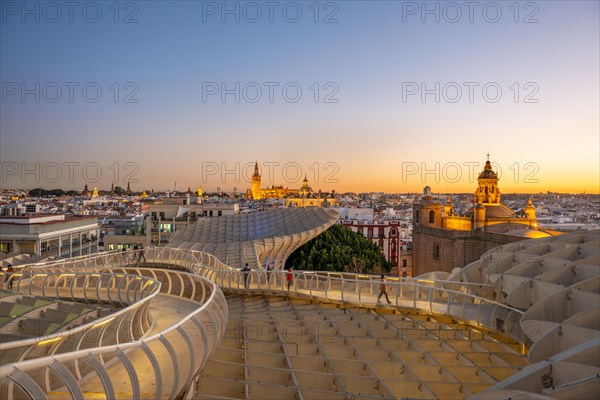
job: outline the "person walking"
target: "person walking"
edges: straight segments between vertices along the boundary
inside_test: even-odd
[[[271,284],[270,283],[270,279],[272,270],[270,266],[270,265],[267,264],[266,273],[267,285]]]
[[[249,286],[249,278],[251,269],[248,264],[247,262],[242,270],[241,269],[243,276],[244,282],[244,286],[247,290]]]
[[[136,262],[140,263],[142,258],[143,258],[144,262],[147,262],[143,249],[143,245],[140,244],[139,246],[138,253],[138,261]]]
[[[377,304],[380,304],[380,300],[383,294],[384,296],[385,294],[385,300],[386,298],[388,304],[391,304],[391,300],[390,302],[387,292],[386,284],[386,280],[383,274],[381,276],[381,282],[379,288],[379,293],[377,301]]]
[[[138,246],[136,243],[133,247],[133,250],[131,254],[131,261],[134,262],[135,262],[138,255]]]
[[[13,286],[13,274],[14,270],[11,264],[9,264],[6,272],[5,275],[6,288],[9,290],[12,290]]]
[[[291,287],[292,286],[294,277],[293,272],[293,268],[289,267],[291,268],[288,268],[287,277],[286,275],[287,287],[289,291]]]
[[[127,258],[128,256],[126,251],[127,251],[126,247],[124,246],[122,247],[121,256],[121,264],[127,264]]]

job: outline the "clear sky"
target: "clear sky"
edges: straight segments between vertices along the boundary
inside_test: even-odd
[[[76,2],[1,1],[0,69],[2,82],[0,151],[2,166],[2,187],[81,188],[84,183],[104,189],[131,181],[133,190],[198,188],[246,191],[252,163],[259,161],[265,183],[299,187],[305,174],[315,190],[409,192],[430,185],[435,192],[472,192],[476,184],[472,173],[482,170],[487,151],[501,174],[501,191],[531,193],[550,191],[598,193],[600,177],[599,76],[599,1],[472,2],[339,1],[207,2],[196,1]]]

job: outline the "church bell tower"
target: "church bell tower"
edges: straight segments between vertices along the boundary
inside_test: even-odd
[[[492,169],[488,153],[488,158],[485,164],[484,170],[478,175],[478,187],[475,193],[475,204],[500,204],[501,200],[501,194],[498,188],[498,181],[499,179],[496,173]]]
[[[252,176],[252,196],[254,200],[259,200],[262,198],[261,185],[261,177],[259,173],[259,169],[257,161],[254,168],[254,172]]]

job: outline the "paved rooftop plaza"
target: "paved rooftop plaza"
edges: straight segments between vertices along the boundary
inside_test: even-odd
[[[2,325],[2,336],[18,332],[21,321],[42,320],[68,315],[49,311],[58,301],[110,308],[108,313],[96,311],[95,318],[64,321],[50,333],[42,328],[49,325],[27,323],[30,329],[41,328],[37,335],[1,343],[0,398],[257,398],[597,398],[600,391],[600,231],[591,231],[516,243],[493,250],[454,274],[436,273],[419,278],[390,280],[387,291],[392,304],[384,306],[376,304],[380,280],[375,276],[296,271],[289,290],[284,271],[253,270],[249,276],[249,288],[245,290],[242,273],[209,254],[183,248],[144,248],[145,263],[136,251],[101,254],[30,266],[14,271],[12,292],[2,293],[16,304],[23,296],[44,300],[13,316],[11,306]]]

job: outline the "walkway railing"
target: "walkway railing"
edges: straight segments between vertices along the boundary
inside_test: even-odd
[[[15,286],[19,293],[40,297],[50,297],[62,300],[89,303],[111,303],[126,307],[87,323],[46,336],[22,339],[0,344],[0,365],[4,366],[8,364],[49,355],[76,351],[83,348],[89,348],[128,342],[137,340],[147,332],[152,323],[152,317],[148,311],[149,302],[159,293],[160,284],[157,280],[130,274],[104,274],[84,272],[71,273],[49,272],[24,272],[14,274]],[[18,320],[16,319],[3,327],[2,333],[10,335],[11,331],[18,332]],[[118,329],[123,323],[130,325],[131,329]]]
[[[288,287],[287,271],[279,271],[254,270],[245,274],[214,259],[209,262],[204,261],[209,255],[205,253],[186,249],[152,248],[144,250],[144,257],[148,263],[160,263],[163,257],[172,257],[178,265],[208,278],[225,290],[271,295],[292,295],[325,301],[346,303],[364,307],[376,307],[381,281],[379,277],[371,275],[312,271],[293,271],[291,283]],[[498,333],[520,343],[529,343],[529,339],[523,332],[519,322],[524,312],[489,299],[493,296],[493,285],[476,284],[452,281],[438,281],[419,279],[390,278],[386,284],[392,307],[432,314],[440,315],[469,324],[487,331]],[[480,293],[490,297],[479,296]]]
[[[64,276],[53,280],[53,290],[41,290],[42,295],[49,296],[58,293],[67,297],[84,301],[113,301],[125,299],[141,301],[135,292],[116,294],[111,291],[131,287],[142,288],[135,281],[149,281],[158,286],[166,301],[175,299],[174,309],[193,310],[181,316],[167,316],[159,314],[160,318],[175,318],[175,322],[160,331],[126,343],[107,344],[102,333],[100,343],[80,346],[78,350],[17,362],[0,367],[0,398],[7,399],[23,398],[42,399],[53,397],[80,399],[88,392],[108,398],[174,398],[194,390],[194,380],[224,335],[227,316],[227,303],[221,290],[207,279],[187,272],[146,268],[127,268],[135,264],[131,258],[140,254],[134,252],[105,253],[69,260],[30,265],[14,272],[14,289],[24,289],[27,279],[44,275]],[[159,263],[191,270],[201,268],[196,257],[189,254],[179,258],[176,251],[153,253],[160,254]],[[116,313],[91,326],[100,332],[107,332],[105,325],[116,326],[115,333],[120,339],[122,333],[135,329],[133,319],[122,318],[118,321]],[[71,288],[82,279],[76,271],[85,271],[89,283],[94,275],[99,275],[100,287],[108,287],[109,295],[101,296],[99,291],[85,289],[81,293]],[[208,267],[219,263],[211,256],[205,255],[199,258],[206,261]],[[39,345],[54,344],[37,338]],[[162,301],[155,306],[160,314]],[[55,274],[55,269],[67,271]],[[108,278],[103,278],[106,272],[111,272]],[[61,336],[55,342],[66,341]]]
[[[217,283],[223,290],[244,291],[269,295],[291,295],[325,301],[344,303],[365,307],[377,307],[381,281],[378,277],[358,274],[323,273],[308,271],[293,271],[290,284],[287,271],[252,271],[245,274],[238,270],[226,269],[204,268],[197,272]],[[493,332],[497,332],[518,342],[524,343],[529,339],[523,333],[519,322],[523,314],[521,311],[486,298],[462,291],[449,289],[439,284],[433,284],[416,280],[388,280],[386,284],[386,291],[391,302],[391,307],[444,316],[456,320]],[[380,299],[386,303],[385,296]]]
[[[376,307],[381,281],[377,276],[372,275],[313,271],[293,271],[292,283],[288,288],[287,271],[279,271],[254,270],[245,275],[239,270],[226,265],[213,256],[203,252],[178,248],[154,247],[141,250],[105,253],[76,259],[74,264],[79,268],[108,266],[112,268],[130,266],[142,262],[148,264],[176,266],[209,279],[225,290],[248,291],[270,295],[290,294],[326,301],[336,301],[366,307]],[[492,332],[497,332],[521,343],[529,343],[529,339],[523,333],[519,321],[524,312],[492,300],[494,287],[486,284],[409,278],[388,278],[387,291],[393,307],[446,316]],[[42,265],[64,268],[64,262],[59,261]],[[247,276],[248,282],[248,290],[244,284]]]
[[[381,281],[379,277],[371,275],[312,271],[293,271],[291,283],[288,287],[287,271],[278,271],[254,270],[245,274],[220,262],[215,258],[207,262],[211,256],[205,253],[186,249],[150,248],[142,251],[147,262],[160,264],[167,257],[181,267],[208,278],[225,290],[244,291],[269,295],[292,295],[325,301],[346,303],[364,307],[376,307]],[[523,332],[519,322],[524,312],[490,299],[493,289],[493,285],[473,284],[451,281],[438,281],[418,279],[391,278],[386,284],[388,295],[392,303],[392,307],[445,316],[510,338],[519,343],[528,343],[528,338]],[[481,296],[476,293],[486,294],[489,298]]]

